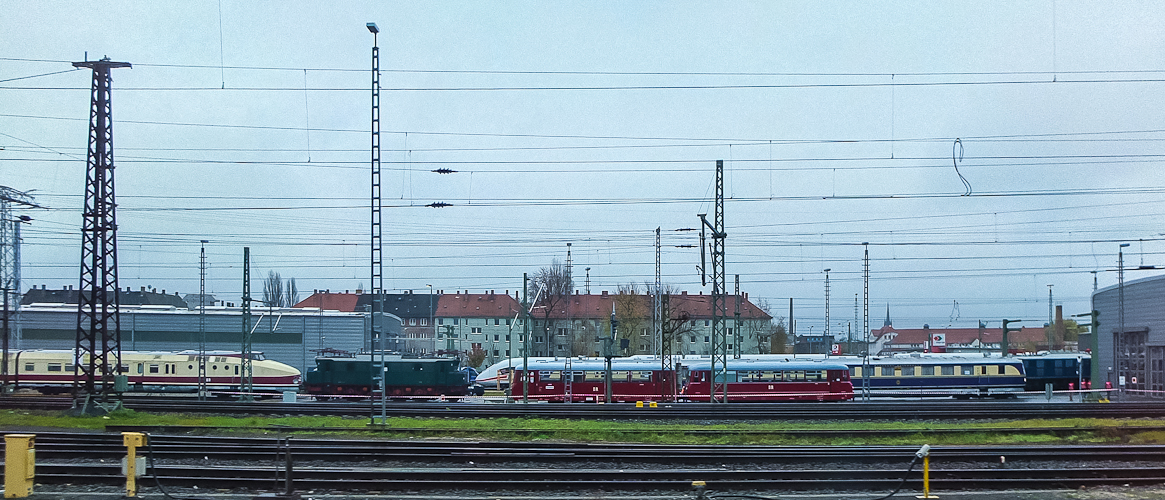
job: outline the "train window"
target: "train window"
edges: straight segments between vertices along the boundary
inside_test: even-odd
[[[26,371],[35,371],[35,364],[33,363],[26,363],[24,369]]]
[[[137,366],[137,372],[138,374],[142,374],[144,371],[144,366],[142,363],[138,363]]]
[[[650,382],[652,379],[652,371],[635,371],[631,373],[631,382]]]
[[[934,374],[934,366],[922,366],[921,369],[921,375],[926,376],[933,376]]]
[[[849,368],[850,376],[853,377],[857,377],[859,368],[857,367],[851,367]]]
[[[129,366],[124,364],[120,364],[118,368],[118,372],[121,373],[129,373]],[[66,365],[67,369],[71,370],[70,365]]]
[[[188,370],[193,370],[193,365],[188,365]]]
[[[804,371],[787,371],[783,373],[785,381],[803,381],[806,379],[806,375]]]
[[[890,366],[883,366],[881,367],[880,368],[880,375],[883,376],[894,376],[894,368]]]
[[[955,367],[952,365],[948,365],[946,366],[942,366],[941,369],[941,375],[954,375],[955,371],[954,370]]]
[[[159,373],[159,365],[154,364],[150,364],[152,365],[149,365],[149,373],[154,374]]]
[[[562,375],[560,371],[538,371],[538,379],[541,381],[557,381],[561,380]]]
[[[621,371],[615,370],[617,371],[612,371],[612,381],[628,381],[630,376],[630,371]]]
[[[601,371],[587,371],[585,374],[585,382],[600,382],[605,381],[605,372]]]
[[[68,372],[73,372],[75,371],[75,367],[73,364],[69,363],[65,365],[65,371]]]
[[[234,374],[239,374],[239,367],[237,364],[234,368]]]
[[[964,375],[974,375],[974,367],[972,366],[962,366],[961,369],[961,374]]]
[[[1001,375],[1005,374],[1005,365],[997,365],[997,374]]]
[[[59,363],[48,363],[47,367],[47,371],[52,372],[61,372],[62,370],[62,365]]]
[[[915,366],[903,366],[902,369],[902,375],[905,376],[914,376],[915,374]]]

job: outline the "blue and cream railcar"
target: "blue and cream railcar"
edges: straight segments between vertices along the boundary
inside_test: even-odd
[[[1023,361],[1015,358],[988,357],[979,355],[937,354],[915,354],[901,356],[871,357],[867,364],[861,357],[844,357],[856,392],[868,387],[873,395],[908,397],[952,397],[963,399],[974,397],[1012,397],[1024,391],[1026,381]]]

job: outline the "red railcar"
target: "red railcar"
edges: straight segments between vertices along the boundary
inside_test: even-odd
[[[825,361],[729,359],[726,375],[728,400],[732,402],[819,401],[839,401],[852,399],[854,395],[848,368],[843,364]],[[616,358],[611,361],[611,402],[658,401],[666,394],[675,393],[678,400],[709,402],[712,389],[711,361],[708,357],[679,359],[674,371],[664,371],[658,358]],[[520,362],[515,363],[510,385],[512,397],[522,397],[527,386],[531,399],[555,402],[606,402],[607,380],[604,360],[595,358],[575,359],[543,359],[531,360],[529,370],[524,370]],[[522,380],[528,373],[529,382]]]

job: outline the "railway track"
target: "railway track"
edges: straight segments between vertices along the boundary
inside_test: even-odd
[[[290,448],[297,463],[292,474],[296,489],[343,491],[413,490],[424,491],[579,491],[588,489],[678,491],[690,489],[693,481],[705,481],[711,491],[826,490],[876,491],[893,489],[904,476],[907,489],[921,490],[921,471],[906,473],[916,447],[855,447],[673,446],[598,444],[452,442],[308,440],[292,439]],[[1148,485],[1165,483],[1165,446],[1012,446],[1004,447],[936,447],[931,449],[931,489],[1039,489],[1110,485]],[[152,436],[150,451],[156,464],[152,471],[164,486],[267,489],[282,489],[276,439],[175,436]],[[124,453],[119,434],[44,433],[37,436],[37,483],[121,485],[119,459]],[[141,484],[152,485],[152,480],[144,477]]]
[[[813,403],[733,403],[729,404],[683,403],[660,404],[657,408],[641,407],[628,403],[598,405],[586,404],[427,402],[394,402],[387,405],[384,412],[391,417],[532,417],[582,419],[745,420],[819,419],[864,421],[877,420],[928,420],[981,418],[995,419],[1066,418],[1165,418],[1165,404],[1157,402],[1091,403],[1053,403],[978,401],[880,401],[876,402]],[[248,403],[215,401],[201,402],[188,398],[126,397],[124,401],[127,408],[149,412],[200,413],[250,415],[320,415],[353,416],[380,414],[380,408],[367,402],[300,402],[294,403],[260,402]],[[0,409],[66,410],[73,405],[71,397],[0,397]]]
[[[608,443],[480,442],[394,440],[380,441],[294,438],[290,440],[293,452],[300,460],[363,461],[428,460],[448,463],[514,461],[579,461],[590,460],[687,464],[714,464],[755,461],[782,463],[827,462],[908,463],[916,448],[901,446],[727,446],[705,445],[651,445]],[[1002,455],[1011,463],[1049,461],[1079,462],[1094,461],[1135,462],[1165,462],[1165,445],[1122,445],[1095,446],[935,446],[930,453],[933,461],[998,463]],[[156,459],[268,460],[276,453],[277,438],[154,435],[150,438],[152,451]],[[109,459],[122,457],[125,451],[120,433],[38,433],[36,439],[37,457],[45,459]]]
[[[343,491],[396,490],[448,491],[452,490],[501,491],[549,490],[568,491],[599,489],[611,491],[626,490],[690,490],[694,481],[705,481],[710,491],[800,491],[823,490],[866,491],[894,489],[902,479],[905,470],[866,470],[844,469],[746,471],[715,469],[632,470],[618,469],[528,469],[488,468],[454,469],[337,467],[300,467],[293,471],[295,489]],[[1020,489],[1054,489],[1122,485],[1144,486],[1165,483],[1165,469],[1094,470],[1053,468],[1033,469],[970,469],[944,470],[931,468],[932,490]],[[274,478],[272,468],[227,466],[166,466],[157,466],[153,471],[164,486],[237,487],[256,489],[281,489],[281,480]],[[37,481],[43,484],[122,484],[119,465],[64,464],[60,465],[38,465]],[[921,490],[921,473],[916,470],[908,474],[905,488]],[[150,479],[143,479],[142,484],[151,485]]]

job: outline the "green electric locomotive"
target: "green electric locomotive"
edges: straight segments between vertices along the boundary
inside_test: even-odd
[[[433,399],[447,397],[455,398],[478,393],[471,385],[467,373],[459,370],[459,361],[455,358],[426,358],[397,355],[384,355],[385,394],[390,399]],[[373,371],[381,359],[381,355],[358,354],[350,357],[317,357],[315,366],[304,376],[304,391],[320,399],[363,397],[380,397],[379,385],[373,383]]]

